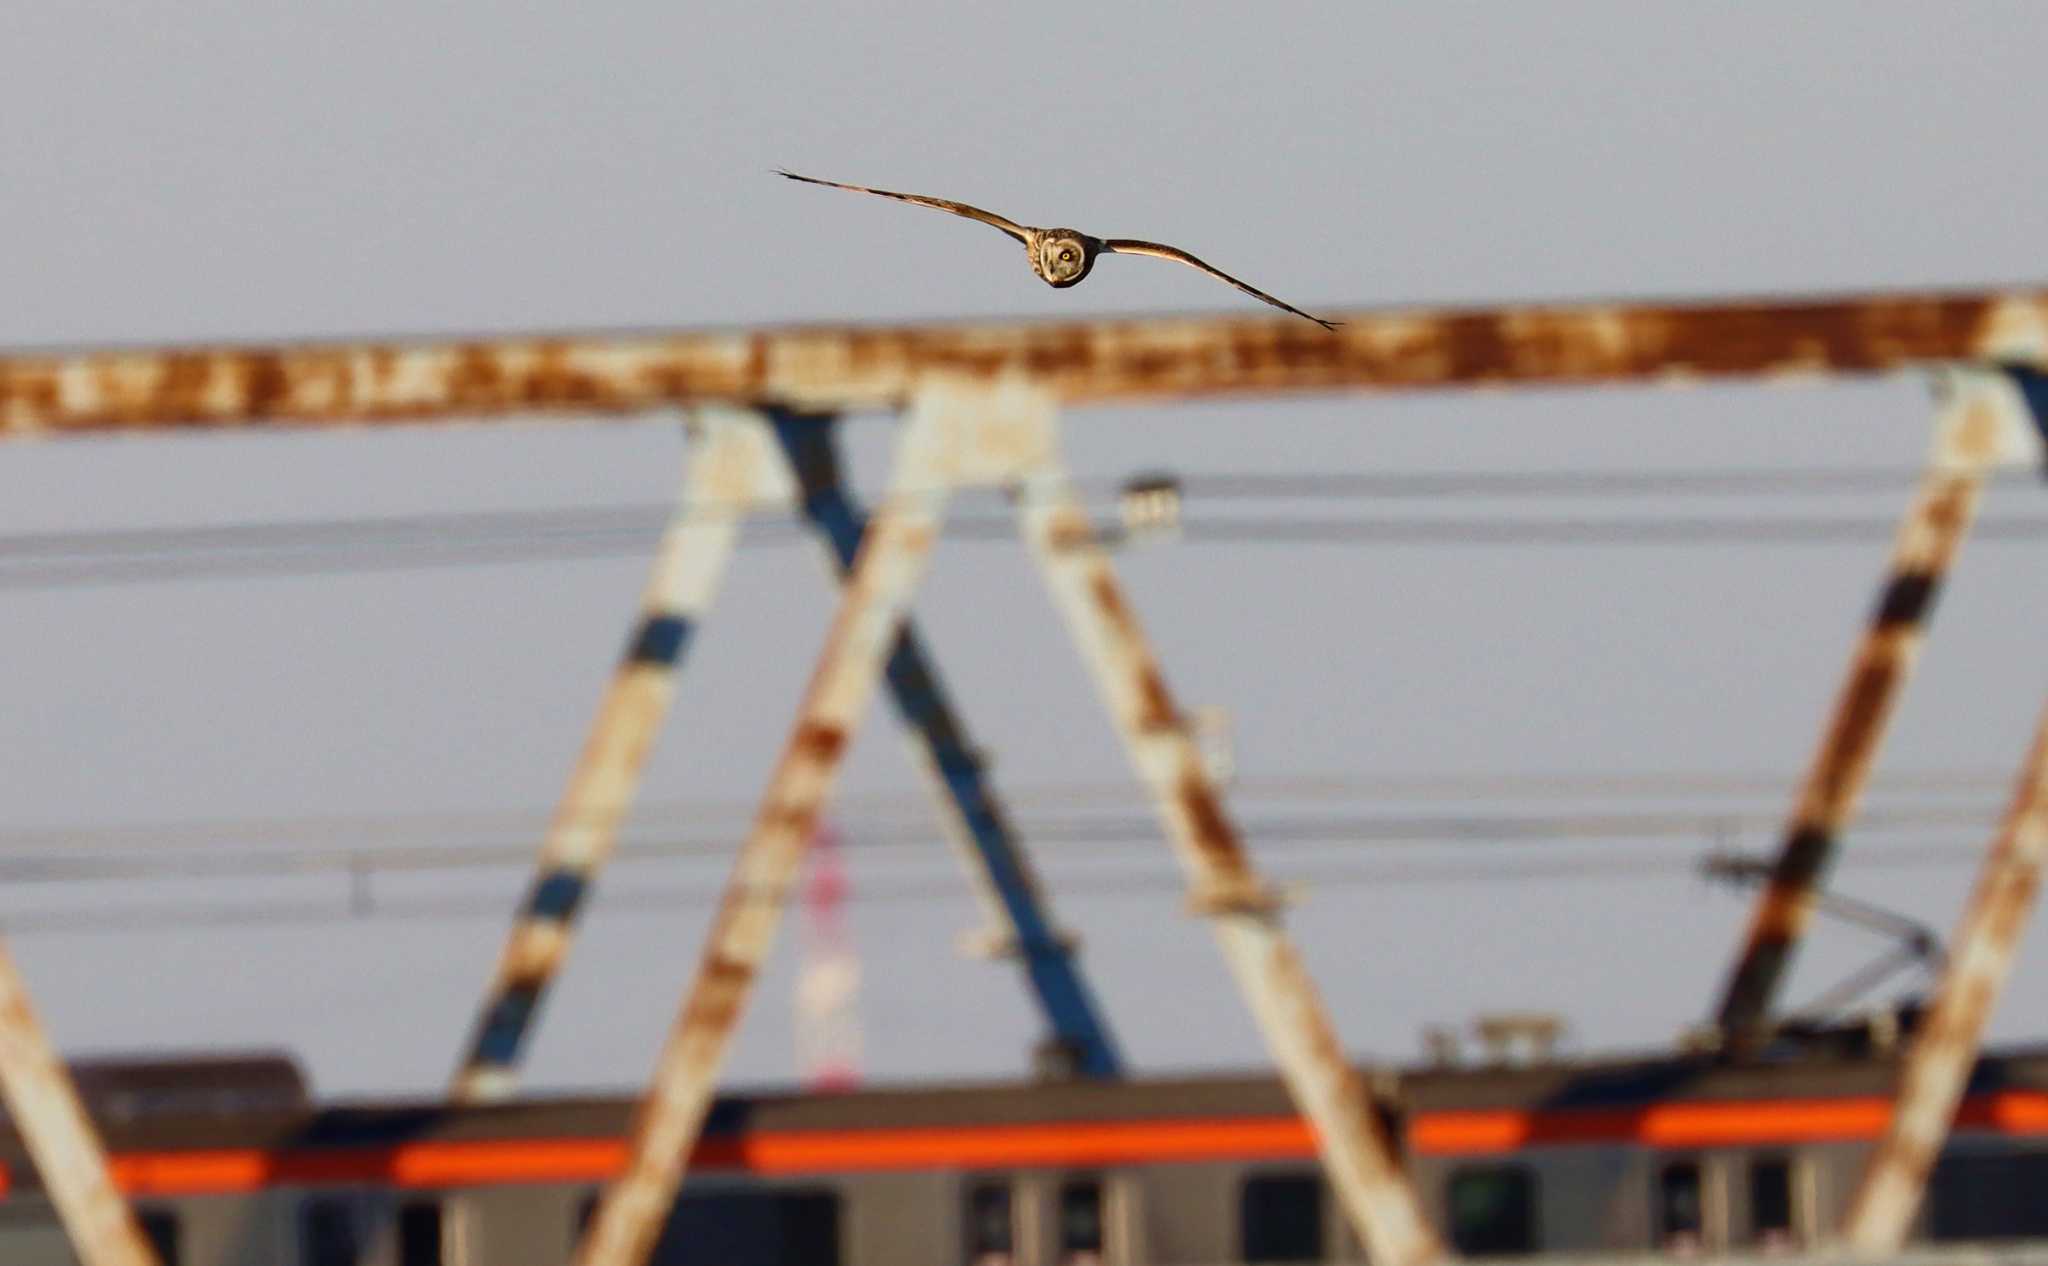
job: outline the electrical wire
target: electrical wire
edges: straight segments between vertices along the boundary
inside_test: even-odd
[[[410,898],[380,897],[367,902],[355,890],[328,900],[265,900],[258,902],[129,903],[64,910],[43,907],[0,915],[0,932],[50,934],[129,931],[171,927],[306,926],[399,919],[510,918],[514,900],[501,894],[468,894]],[[1657,856],[1506,859],[1476,865],[1460,862],[1370,867],[1347,866],[1285,870],[1271,877],[1275,887],[1301,898],[1305,889],[1334,889],[1697,876],[1696,856]],[[594,908],[602,911],[663,912],[713,907],[731,891],[723,885],[655,886],[614,882],[602,889]],[[1058,876],[1050,886],[1070,898],[1130,898],[1185,891],[1186,879],[1177,872],[1163,869],[1116,874],[1072,875],[1072,889]],[[1847,861],[1854,871],[1944,869],[1967,865],[1981,856],[1981,847],[1956,844],[1866,849]],[[849,894],[849,901],[865,905],[922,904],[966,897],[967,882],[956,876],[867,880]]]
[[[0,536],[0,589],[28,590],[201,578],[284,576],[586,560],[647,554],[677,507],[645,504],[306,520],[255,521],[184,527],[26,532]],[[1202,545],[1558,546],[1585,545],[1839,544],[1888,541],[1897,529],[1893,516],[1675,516],[1669,514],[1423,517],[1203,513],[1183,518],[1179,539]],[[1183,498],[1196,503],[1274,500],[1357,502],[1465,497],[1582,500],[1590,497],[1705,496],[1724,498],[1895,491],[1911,484],[1917,472],[1879,468],[1810,468],[1665,471],[1495,471],[1360,474],[1224,473],[1191,475],[1182,481]],[[946,531],[958,540],[979,542],[1013,539],[1017,530],[1008,515],[971,512],[952,516]],[[804,534],[799,524],[784,515],[751,518],[743,546],[790,545]],[[1976,531],[1986,541],[2048,540],[2048,518],[1985,520]],[[1098,536],[1115,545],[1125,534],[1113,517],[1098,523]],[[984,490],[960,501],[970,507],[988,498]],[[1099,495],[1101,481],[1087,481],[1090,497]]]
[[[1452,801],[1460,804],[1573,799],[1588,802],[1709,799],[1721,808],[1694,811],[1699,818],[1727,822],[1729,800],[1765,800],[1773,811],[1795,786],[1792,777],[1756,771],[1587,774],[1569,772],[1364,774],[1331,771],[1236,777],[1228,785],[1233,802],[1270,814],[1284,811],[1287,803]],[[0,830],[0,854],[29,850],[77,850],[206,844],[331,846],[367,838],[442,843],[482,834],[537,839],[556,809],[538,805],[508,809],[325,813],[243,818],[149,820],[115,824]],[[1147,814],[1152,803],[1134,781],[1031,783],[1007,788],[999,799],[1013,811],[1056,809],[1061,816],[1106,806]],[[759,807],[753,799],[648,800],[637,802],[631,831],[743,831]],[[1932,769],[1886,771],[1877,795],[1922,797],[2002,795],[2012,783],[2010,770]],[[919,792],[850,792],[834,797],[834,814],[878,832],[927,828],[933,811],[931,796]],[[1874,799],[1861,823],[1863,827],[1900,808]],[[594,807],[591,814],[608,818],[613,810]]]
[[[0,882],[17,883],[179,877],[235,878],[363,871],[437,871],[523,865],[535,856],[537,836],[482,840],[449,839],[395,843],[382,831],[291,841],[288,846],[177,844],[147,830],[133,833],[17,833],[0,839]],[[1441,814],[1254,812],[1240,815],[1240,834],[1260,849],[1303,851],[1444,845],[1491,846],[1709,838],[1777,831],[1779,814],[1723,810],[1703,811]],[[1018,833],[1035,850],[1073,849],[1097,856],[1117,847],[1152,848],[1161,837],[1157,819],[1148,814],[1019,818]],[[1990,806],[1930,806],[1867,810],[1856,827],[1864,835],[1933,828],[1990,829],[1998,819]],[[894,849],[931,849],[948,841],[947,834],[929,821],[883,822],[840,817],[848,848],[870,853]],[[708,832],[621,844],[620,856],[637,859],[730,858],[744,842],[743,833]]]

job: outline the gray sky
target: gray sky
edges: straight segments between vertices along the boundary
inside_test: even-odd
[[[1111,258],[1081,288],[1052,292],[985,227],[773,178],[771,167],[963,199],[1029,222],[1175,242],[1303,307],[2037,282],[2048,195],[2025,161],[2048,35],[2038,8],[2019,3],[1935,7],[1865,1],[1797,6],[1272,6],[1080,7],[853,6],[52,4],[11,12],[0,67],[0,346],[1255,308],[1189,269]],[[1678,802],[1772,817],[1806,757],[1888,552],[1881,540],[1824,545],[1338,547],[1156,546],[1120,563],[1184,702],[1231,709],[1242,777],[1746,775],[1754,790]],[[560,788],[627,625],[644,558],[80,587],[12,586],[0,595],[2,833],[110,829],[266,818],[349,844],[528,840]],[[1708,1007],[1745,904],[1681,872],[1702,839],[1498,849],[1268,845],[1276,874],[1613,852],[1672,859],[1670,873],[1494,882],[1343,884],[1312,891],[1293,924],[1355,1049],[1408,1057],[1421,1024],[1514,1005],[1565,1011],[1584,1047],[1661,1042]],[[1927,443],[1925,387],[1901,380],[1836,386],[1256,402],[1075,413],[1067,445],[1080,472],[1389,472],[1913,465]],[[56,1037],[70,1049],[288,1044],[327,1092],[430,1092],[444,1081],[503,930],[495,913],[458,919],[17,933],[12,940]],[[0,533],[652,502],[670,494],[683,456],[672,419],[587,426],[55,443],[0,450]],[[730,840],[764,781],[822,636],[829,595],[806,548],[772,543],[740,552],[650,769],[640,838]],[[1042,817],[1064,784],[1136,788],[1020,548],[956,541],[944,547],[917,609],[1006,790]],[[1046,847],[1042,861],[1127,1051],[1144,1068],[1242,1065],[1262,1057],[1207,934],[1167,888],[1115,891],[1104,875],[1168,874],[1164,843]],[[2016,765],[2048,683],[2037,648],[2048,601],[2027,543],[1980,541],[1965,553],[1878,777],[1877,802],[1906,804],[1901,777],[1948,770],[2000,779]],[[965,894],[857,905],[869,1073],[888,1078],[1015,1073],[1038,1022],[1012,973],[949,952],[975,915]],[[708,908],[608,905],[634,884],[715,886],[717,857],[624,869],[604,888],[532,1055],[536,1084],[624,1086],[643,1078],[695,959]],[[20,885],[0,912],[119,911],[131,903],[344,901],[344,883]],[[735,1081],[789,1077],[792,923],[733,1053]],[[940,847],[879,847],[903,815],[856,808],[843,816],[864,890],[949,877]],[[1858,867],[1839,886],[1950,927],[1970,868]],[[1903,495],[1775,502],[1634,501],[1634,514],[1895,514]],[[906,802],[918,787],[883,713],[854,751],[846,790]],[[2040,1036],[2048,944],[2037,930],[1994,1031]],[[377,880],[377,897],[515,894],[518,869]],[[1792,985],[1804,997],[1881,947],[1828,929]],[[1242,817],[1418,808],[1368,791],[1338,804],[1244,800]],[[1614,513],[1615,505],[1460,503],[1362,514]],[[852,428],[864,484],[880,479],[889,429],[871,418]],[[2038,484],[2002,486],[1990,515],[2039,516]],[[1894,843],[1974,843],[1973,827],[1888,835]],[[1534,801],[1545,813],[1601,808],[1583,792]],[[1943,799],[1989,817],[2004,789]],[[497,815],[465,835],[432,814]]]

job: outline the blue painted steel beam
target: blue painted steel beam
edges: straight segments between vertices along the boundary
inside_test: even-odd
[[[888,657],[884,676],[901,719],[918,738],[944,786],[990,884],[1004,908],[1031,985],[1056,1041],[1067,1048],[1082,1075],[1107,1079],[1121,1076],[1122,1064],[1113,1038],[1067,943],[1055,932],[1009,821],[911,624],[906,618]],[[798,481],[803,514],[829,544],[842,580],[851,572],[867,522],[867,514],[853,502],[842,480],[834,418],[773,409],[768,414]]]

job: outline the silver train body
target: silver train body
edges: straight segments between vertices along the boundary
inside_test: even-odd
[[[1366,1260],[1316,1168],[1309,1133],[1271,1077],[1207,1076],[1099,1084],[1064,1081],[721,1098],[653,1261],[660,1266],[1069,1266]],[[115,1164],[167,1266],[561,1266],[622,1148],[633,1104],[626,1098],[537,1098],[499,1107],[457,1110],[424,1103],[312,1104],[291,1060],[275,1057],[85,1066],[80,1082]],[[1887,1110],[1897,1067],[1891,1055],[1839,1051],[1737,1066],[1689,1057],[1411,1071],[1388,1081],[1384,1108],[1430,1215],[1463,1256],[1662,1252],[1790,1252],[1814,1245],[1836,1221]],[[2048,1048],[1986,1055],[1922,1209],[1915,1237],[1930,1243],[2048,1239]],[[0,1264],[66,1266],[74,1260],[19,1139],[1,1134]]]

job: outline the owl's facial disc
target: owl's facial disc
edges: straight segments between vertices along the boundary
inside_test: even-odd
[[[1047,230],[1040,236],[1034,261],[1038,274],[1052,286],[1059,288],[1073,285],[1085,277],[1092,267],[1095,254],[1092,244],[1084,235],[1070,230]]]

